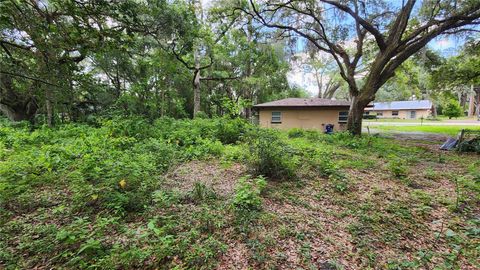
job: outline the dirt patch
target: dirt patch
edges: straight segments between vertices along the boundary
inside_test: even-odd
[[[219,264],[216,269],[219,270],[235,269],[242,270],[250,269],[248,260],[249,256],[249,250],[244,243],[238,242],[232,242],[228,244],[228,248],[226,252],[221,256]]]
[[[227,167],[223,166],[218,161],[212,160],[207,161],[193,161],[181,164],[175,168],[166,175],[166,184],[171,187],[179,189],[185,192],[192,190],[196,182],[200,182],[213,189],[218,195],[227,196],[233,193],[236,184],[239,179],[247,173],[246,165],[238,164],[233,164]]]
[[[306,176],[299,182],[270,182],[263,197],[263,207],[261,218],[252,220],[249,226],[251,230],[243,240],[234,231],[224,232],[227,249],[219,259],[218,269],[338,269],[337,267],[347,270],[364,269],[385,265],[389,262],[412,261],[418,258],[419,251],[434,251],[436,255],[424,267],[430,267],[443,264],[444,260],[441,254],[453,253],[445,237],[436,235],[444,235],[454,219],[454,215],[448,207],[455,196],[455,185],[450,176],[466,174],[467,165],[459,161],[456,153],[446,152],[440,158],[438,147],[425,139],[413,140],[409,136],[401,138],[402,144],[424,148],[424,153],[420,150],[419,158],[415,159],[409,164],[408,177],[396,178],[384,165],[388,160],[379,158],[373,168],[365,169],[348,168],[343,169],[349,180],[347,192],[340,192],[335,189],[335,181],[315,176]],[[247,173],[245,166],[238,164],[225,168],[219,161],[194,161],[178,166],[167,175],[169,184],[184,191],[190,191],[197,181],[211,187],[219,194],[227,196],[232,193],[239,178]],[[459,257],[459,264],[464,269],[473,269],[470,263]]]

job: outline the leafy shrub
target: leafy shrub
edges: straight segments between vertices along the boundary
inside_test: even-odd
[[[346,175],[342,171],[339,165],[332,159],[333,153],[329,151],[315,151],[307,157],[307,161],[313,169],[317,174],[323,177],[328,177],[334,189],[339,192],[343,193],[347,191],[349,186],[349,180]]]
[[[194,202],[198,203],[214,199],[216,198],[216,195],[214,191],[203,183],[197,181],[194,185],[193,190],[189,193],[188,197]]]
[[[432,180],[434,180],[438,178],[438,174],[435,170],[431,168],[427,168],[425,171],[425,178]]]
[[[247,159],[248,157],[248,153],[246,153],[242,146],[232,145],[225,145],[222,157],[224,161],[243,161]]]
[[[238,118],[231,119],[225,118],[220,118],[216,120],[217,122],[216,127],[217,131],[215,135],[217,139],[221,141],[224,144],[232,144],[238,142],[245,134],[248,131],[249,125],[244,119]]]
[[[344,193],[348,190],[349,186],[349,179],[343,175],[339,176],[341,177],[338,176],[331,178],[333,187],[336,191],[340,193]]]
[[[208,119],[209,118],[207,114],[205,112],[201,111],[200,111],[196,113],[195,118],[206,119]]]
[[[153,138],[148,138],[140,144],[136,144],[132,147],[132,151],[136,154],[147,153],[153,153],[153,155],[150,155],[151,161],[153,161],[156,167],[159,172],[165,172],[180,156],[179,149],[174,145],[165,143],[165,142],[159,139]]]
[[[260,195],[265,188],[267,183],[263,176],[259,176],[251,180],[249,175],[241,178],[237,186],[235,195],[234,200],[234,205],[237,209],[244,210],[260,210],[262,203]]]
[[[350,133],[346,132],[337,132],[335,133],[324,137],[324,141],[331,144],[334,144],[347,147],[353,149],[355,149],[362,148],[364,144],[364,137],[352,136]]]
[[[406,177],[408,172],[408,167],[406,166],[406,162],[400,158],[399,158],[395,156],[391,155],[389,156],[390,160],[387,166],[388,169],[395,177],[400,178]]]
[[[286,180],[295,178],[298,165],[298,157],[294,155],[294,149],[292,148],[282,140],[277,130],[258,129],[250,133],[248,140],[250,143],[250,165],[256,175],[263,175],[273,180]]]
[[[291,138],[295,138],[304,137],[305,135],[305,131],[303,129],[299,128],[293,128],[288,131],[288,137]]]
[[[220,141],[214,141],[210,139],[199,139],[193,144],[185,147],[183,154],[184,158],[188,160],[195,159],[200,159],[205,157],[214,156],[219,156],[223,151],[223,146]]]
[[[305,130],[305,136],[308,140],[313,141],[317,141],[321,139],[323,135],[320,131],[312,129],[307,129],[309,130]]]
[[[156,190],[158,191],[153,192],[152,197],[153,202],[158,205],[158,206],[163,208],[167,208],[180,201],[180,197],[177,193],[164,191],[165,190]]]
[[[480,153],[480,136],[476,137],[478,138],[472,138],[474,139],[464,141],[460,143],[457,147],[457,150],[461,152],[473,152]]]
[[[289,138],[300,138],[304,137],[309,140],[312,141],[320,140],[322,137],[322,133],[317,130],[313,129],[306,129],[296,128],[292,128],[287,133]]]
[[[460,117],[463,113],[462,109],[460,105],[457,100],[452,99],[451,101],[450,99],[443,109],[443,114],[451,119],[452,118]]]
[[[122,137],[120,136],[129,137],[133,137],[138,139],[141,138],[145,138],[153,136],[153,131],[151,128],[151,126],[145,118],[139,117],[130,117],[128,118],[116,118],[102,121],[102,126],[106,128],[109,132],[110,136],[115,137]]]
[[[337,163],[335,163],[332,159],[332,153],[328,151],[318,151],[320,152],[315,152],[309,159],[311,164],[315,170],[320,176],[327,177],[335,176],[336,175],[340,175],[340,168]]]

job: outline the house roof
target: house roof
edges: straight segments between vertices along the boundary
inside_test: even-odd
[[[341,100],[336,100],[316,98],[288,98],[265,103],[255,105],[254,107],[258,108],[267,107],[349,107],[351,102],[347,101]]]
[[[381,102],[377,102],[373,103],[373,108],[368,108],[368,110],[376,111],[391,110],[408,110],[427,109],[431,109],[433,105],[431,101],[429,100],[417,100],[413,101],[403,101]]]

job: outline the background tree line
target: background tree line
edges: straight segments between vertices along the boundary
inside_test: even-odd
[[[303,91],[289,86],[286,77],[288,65],[283,56],[285,43],[268,41],[267,33],[260,31],[258,25],[253,25],[251,18],[238,14],[230,15],[230,8],[219,2],[217,7],[203,10],[198,1],[68,1],[60,0],[38,1],[12,1],[2,1],[0,53],[1,75],[0,110],[11,120],[43,120],[52,126],[55,121],[80,120],[92,114],[139,114],[153,119],[160,116],[189,117],[201,111],[209,115],[222,115],[232,110],[232,103],[236,106],[290,96],[305,96]],[[247,116],[251,114],[249,110],[242,109],[241,113]]]
[[[428,42],[441,35],[456,35],[478,31],[480,5],[479,1],[420,1],[410,0],[401,2],[352,0],[348,1],[263,1],[223,0],[213,1],[205,8],[199,0],[178,1],[156,0],[145,1],[11,0],[1,2],[0,29],[0,110],[11,120],[45,121],[50,127],[57,121],[78,121],[91,115],[136,114],[152,119],[163,116],[182,117],[223,115],[229,113],[251,117],[250,105],[280,98],[306,96],[306,91],[288,83],[287,76],[291,64],[298,62],[298,52],[308,55],[299,62],[315,72],[319,97],[351,99],[348,128],[352,133],[360,134],[364,106],[374,100],[406,99],[413,95],[439,100],[447,96],[458,96],[460,102],[465,102],[464,86],[478,82],[478,38],[473,37],[458,56],[446,59],[425,47]]]

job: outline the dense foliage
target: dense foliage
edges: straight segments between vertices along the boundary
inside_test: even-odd
[[[466,96],[465,85],[478,82],[478,37],[470,37],[458,56],[445,59],[430,50],[421,50],[432,38],[449,31],[462,31],[467,25],[478,23],[480,6],[474,1],[466,1],[454,6],[450,1],[440,1],[438,5],[425,0],[414,9],[414,1],[408,1],[401,6],[391,5],[384,1],[365,4],[360,10],[357,1],[344,2],[318,1],[304,6],[301,1],[265,3],[250,1],[217,1],[205,3],[201,1],[138,1],[134,0],[70,1],[61,0],[27,1],[1,1],[0,31],[0,111],[12,121],[28,120],[54,126],[55,122],[81,122],[95,116],[139,115],[153,120],[165,116],[179,118],[207,115],[211,117],[232,114],[248,118],[252,117],[251,105],[282,98],[307,96],[306,92],[287,80],[289,69],[297,69],[293,77],[304,71],[313,70],[320,97],[333,98],[338,89],[337,99],[353,99],[357,113],[350,112],[349,130],[360,134],[361,115],[366,99],[373,100],[409,99],[413,96],[430,98],[442,103],[437,90],[448,90],[451,97],[461,91],[461,106],[465,105]],[[267,24],[265,19],[271,16],[272,22],[290,24],[285,27]],[[420,27],[421,24],[438,26],[438,30]],[[435,11],[425,17],[426,10]],[[346,17],[351,19],[348,24],[344,24]],[[394,18],[406,19],[402,23]],[[358,14],[352,17],[353,9]]]
[[[0,110],[13,121],[27,120],[48,123],[51,127],[56,122],[82,121],[92,115],[139,115],[152,119],[164,116],[179,118],[191,116],[197,103],[198,109],[211,116],[227,114],[231,103],[241,107],[241,115],[251,117],[250,106],[252,102],[261,102],[288,96],[301,96],[305,93],[288,85],[286,77],[288,65],[283,56],[284,44],[280,42],[265,42],[266,34],[256,29],[247,17],[237,15],[230,17],[227,3],[219,3],[216,8],[202,9],[196,1],[89,1],[85,2],[57,0],[41,1],[15,1],[0,2],[1,15],[0,20]],[[192,82],[198,74],[198,84]]]
[[[442,111],[443,113],[443,115],[447,116],[449,119],[459,117],[463,115],[463,111],[459,103],[455,100],[450,100],[445,106]]]
[[[0,111],[8,120],[0,117],[0,269],[210,269],[231,267],[261,269],[341,269],[343,265],[355,265],[358,269],[451,268],[478,268],[478,227],[480,164],[474,154],[438,153],[424,145],[400,145],[389,139],[369,136],[353,137],[347,133],[323,134],[316,130],[291,129],[287,132],[254,126],[252,105],[282,98],[307,96],[304,90],[288,83],[290,65],[296,62],[299,70],[313,69],[321,98],[340,97],[353,100],[347,125],[351,133],[361,134],[363,108],[378,95],[383,100],[429,97],[442,104],[446,115],[460,114],[466,99],[466,85],[478,82],[478,42],[469,39],[459,55],[446,60],[423,46],[442,33],[461,31],[480,19],[480,5],[475,1],[462,1],[459,5],[447,0],[391,5],[390,1],[329,1],[129,0],[70,1],[64,0],[0,1]],[[478,139],[460,146],[461,150],[479,152]],[[458,95],[461,104],[448,105]],[[459,90],[446,81],[461,85]],[[331,54],[329,61],[321,54]]]
[[[304,199],[337,202],[341,208],[348,207],[342,215],[355,215],[349,230],[361,253],[361,258],[380,252],[375,246],[384,237],[394,240],[412,233],[410,226],[427,222],[429,215],[401,217],[405,225],[390,225],[363,218],[369,209],[357,207],[360,181],[351,170],[362,173],[369,167],[385,164],[386,181],[408,185],[401,190],[417,185],[408,168],[419,162],[418,155],[435,162],[445,162],[434,155],[426,157],[425,150],[400,146],[385,139],[372,137],[356,138],[346,134],[325,135],[316,131],[296,129],[286,133],[273,130],[262,130],[240,119],[223,118],[186,120],[161,118],[151,123],[148,119],[133,117],[121,119],[98,118],[90,124],[64,124],[52,129],[44,126],[32,131],[27,123],[11,124],[4,121],[0,127],[0,265],[6,269],[50,267],[111,269],[116,268],[158,268],[165,269],[214,268],[231,241],[245,241],[252,252],[250,264],[262,269],[272,264],[281,265],[282,260],[274,262],[272,257],[265,257],[263,226],[282,225],[283,214],[275,216],[271,208],[273,202],[305,205]],[[478,166],[472,163],[470,172],[456,184],[462,192],[455,202],[442,202],[454,209],[463,208],[455,224],[464,224],[478,201],[471,193],[475,186],[471,179],[478,173]],[[202,179],[203,172],[196,169],[184,180],[178,179],[182,166],[193,166],[200,161],[232,169],[246,167],[229,181],[228,173],[216,180],[233,188],[214,188],[209,182],[217,178],[212,176]],[[459,225],[450,225],[451,230],[462,237],[444,241],[455,245],[469,261],[472,257],[471,231]],[[316,186],[316,193],[301,198],[290,193],[310,185]],[[285,236],[297,234],[281,227],[267,231]],[[361,266],[377,265],[372,261],[361,259]],[[416,256],[412,263],[423,265],[420,257]],[[435,180],[437,176],[432,170],[427,177]],[[455,259],[448,263],[461,264],[466,262]],[[373,230],[381,229],[384,233],[379,237]],[[449,255],[433,254],[440,260]],[[416,234],[430,231],[422,227]],[[416,198],[410,204],[419,207]],[[211,170],[211,164],[200,170]],[[192,181],[186,187],[184,181]]]

